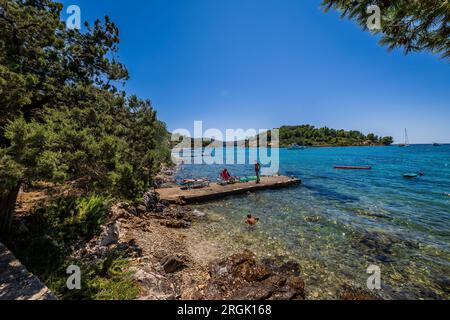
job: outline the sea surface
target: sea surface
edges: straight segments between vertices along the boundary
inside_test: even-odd
[[[236,250],[249,249],[261,257],[270,257],[282,260],[294,260],[300,264],[303,277],[306,283],[308,297],[312,299],[334,299],[344,284],[367,288],[368,267],[374,265],[380,267],[382,288],[376,293],[387,299],[450,299],[450,195],[450,146],[413,145],[406,148],[396,147],[367,147],[311,148],[304,150],[294,150],[280,149],[280,174],[299,177],[303,181],[302,185],[280,190],[270,190],[197,205],[196,209],[206,213],[206,220],[195,228],[207,236]],[[180,167],[178,178],[208,177],[216,181],[222,168],[227,167],[233,176],[254,175],[252,163],[242,165],[227,165],[185,164]],[[261,223],[253,231],[244,224],[246,214],[253,214],[261,219]],[[334,165],[373,166],[371,171],[336,170]],[[410,179],[403,178],[403,173],[425,173],[421,177]],[[249,149],[232,149],[242,155],[248,155]]]

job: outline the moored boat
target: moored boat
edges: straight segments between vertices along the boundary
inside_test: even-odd
[[[337,169],[350,170],[370,170],[373,168],[370,166],[336,166],[333,168]]]
[[[405,129],[405,142],[404,144],[400,144],[399,147],[408,147],[410,146],[409,141],[408,132],[407,134],[407,129]]]
[[[296,144],[291,145],[288,149],[289,150],[302,150],[307,149],[305,148],[307,147]]]

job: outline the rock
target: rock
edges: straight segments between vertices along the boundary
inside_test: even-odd
[[[177,257],[173,256],[167,256],[161,263],[166,273],[174,273],[180,271],[185,268],[187,267],[186,262],[181,259]]]
[[[147,211],[147,207],[144,205],[140,205],[136,207],[136,212],[137,210],[138,215],[144,215]]]
[[[235,267],[235,269],[233,272],[234,276],[244,279],[249,282],[255,282],[264,280],[268,278],[271,274],[271,272],[265,265],[258,263],[253,259],[247,261]]]
[[[294,277],[290,277],[287,282],[288,284],[288,286],[297,291],[304,291],[305,287],[305,283],[304,282],[301,278],[297,276],[292,276]]]
[[[130,206],[127,202],[121,202],[122,203],[118,203],[116,206],[120,209],[128,210]]]
[[[117,211],[117,215],[114,217],[117,219],[127,218],[129,215],[128,211],[124,210],[125,209],[119,209],[121,210]]]
[[[116,221],[112,223],[111,223],[105,227],[104,228],[99,238],[99,242],[101,246],[108,246],[114,244],[115,244],[119,241],[120,235],[120,223]]]
[[[173,300],[176,298],[176,294],[173,288],[170,283],[166,278],[159,274],[152,272],[148,272],[139,268],[133,275],[132,278],[140,283],[144,292],[145,296],[138,299],[141,300]]]
[[[306,299],[305,286],[305,282],[299,277],[297,276],[293,276],[288,279],[287,284],[287,285],[291,290],[295,292],[294,296],[290,298],[292,299],[299,299],[304,300]]]
[[[238,290],[232,296],[229,300],[238,300],[243,301],[256,300],[256,301],[268,299],[272,295],[274,288],[270,286],[267,286],[263,283],[257,283],[251,284],[243,287]]]
[[[300,274],[300,266],[297,262],[291,261],[289,261],[285,263],[278,268],[279,272],[284,273],[291,273],[297,276],[301,275]]]
[[[126,243],[120,243],[117,247],[118,250],[120,250],[125,253],[128,257],[135,258],[141,257],[143,256],[143,252],[142,248],[140,248],[135,239],[132,239]]]
[[[296,295],[296,292],[288,287],[284,287],[277,290],[277,291],[271,294],[270,298],[267,299],[269,300],[276,300],[285,301],[294,300]]]
[[[138,216],[138,213],[136,207],[132,206],[130,208],[129,206],[128,212],[129,214],[134,216]]]
[[[156,207],[159,202],[159,196],[156,192],[152,191],[149,191],[144,194],[144,203],[147,208],[149,211],[153,211]]]
[[[284,257],[278,256],[274,258],[266,258],[262,259],[262,263],[264,263],[268,268],[277,272],[277,273],[284,274],[291,274],[296,276],[300,276],[300,266],[297,262],[293,261],[288,261],[280,265],[280,261],[282,261]]]
[[[225,259],[217,261],[212,262],[209,267],[209,272],[211,277],[224,275],[226,269],[226,273],[232,275],[237,267],[244,263],[249,261],[254,262],[254,254],[249,251],[245,251],[240,254],[235,254]]]
[[[164,178],[160,176],[157,176],[154,178],[153,185],[155,188],[159,188],[165,183],[165,179]]]
[[[205,213],[200,211],[196,209],[192,212],[193,216],[194,216],[198,218],[201,218],[206,216],[206,214]]]
[[[163,211],[167,208],[163,205],[164,204],[158,203],[155,207],[153,211],[156,213],[160,213],[165,212]]]
[[[162,205],[165,207],[169,207],[170,205],[170,203],[166,200],[161,200],[160,203]]]
[[[175,201],[176,204],[182,206],[186,204],[186,202],[184,198],[182,197],[178,197]]]
[[[178,229],[186,229],[191,227],[191,223],[183,220],[165,220],[167,221],[162,221],[160,224],[169,228]]]
[[[204,290],[204,294],[199,296],[202,299],[221,299],[244,300],[282,300],[305,299],[305,284],[299,276],[299,266],[294,262],[290,262],[285,264],[281,267],[271,260],[264,263],[258,261],[250,251],[245,251],[242,253],[233,255],[225,259],[212,262],[209,270],[210,278]]]
[[[345,285],[341,290],[339,294],[339,299],[342,300],[382,300],[382,298],[372,293],[367,291],[360,288],[350,287],[352,286]]]
[[[279,287],[283,286],[286,282],[286,278],[281,276],[275,275],[265,280],[260,282],[252,283],[248,285],[244,285],[243,287],[239,289],[232,295],[231,300],[265,300],[271,297],[277,292]],[[294,296],[295,292],[291,294]]]

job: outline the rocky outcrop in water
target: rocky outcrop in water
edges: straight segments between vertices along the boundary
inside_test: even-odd
[[[278,265],[275,261],[270,260],[258,261],[251,252],[246,251],[240,254],[236,254],[222,260],[212,262],[209,267],[209,274],[210,278],[204,288],[197,294],[196,299],[207,300],[227,299],[238,300],[305,300],[305,285],[303,281],[296,272]]]

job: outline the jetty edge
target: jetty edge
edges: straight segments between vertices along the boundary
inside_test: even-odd
[[[223,186],[216,183],[212,183],[207,187],[199,189],[195,189],[181,190],[180,186],[174,187],[156,189],[155,192],[159,195],[160,199],[171,204],[187,205],[185,204],[204,202],[218,199],[233,195],[237,195],[249,192],[261,191],[265,190],[285,188],[296,185],[301,184],[302,180],[296,177],[278,176],[272,176],[268,177],[261,177],[261,181],[258,185],[253,181],[249,182],[232,184]]]

